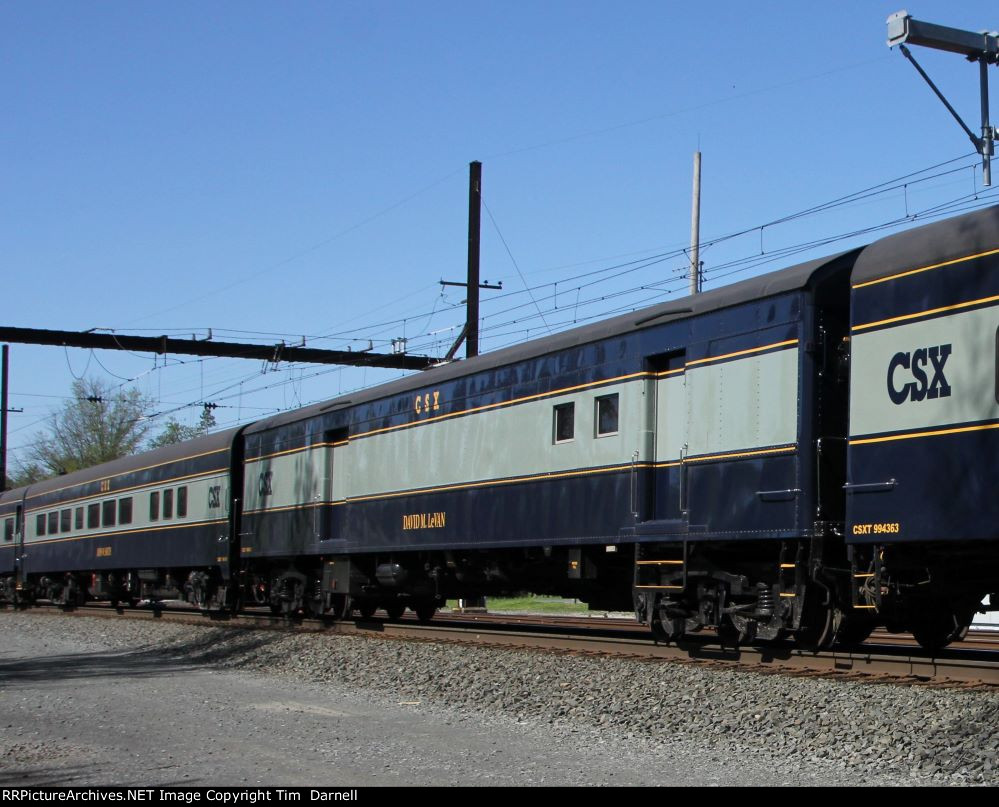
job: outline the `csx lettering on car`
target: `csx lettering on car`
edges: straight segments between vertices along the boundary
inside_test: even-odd
[[[899,352],[894,355],[889,363],[887,375],[887,391],[892,402],[898,406],[909,400],[916,402],[941,397],[949,397],[952,391],[944,373],[944,367],[952,351],[951,343],[914,350],[910,352]],[[902,382],[906,375],[901,370],[908,370],[913,380]],[[925,369],[929,362],[933,375],[929,378]]]

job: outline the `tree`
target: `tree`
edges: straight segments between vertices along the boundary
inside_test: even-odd
[[[146,413],[151,407],[151,401],[142,396],[138,389],[115,389],[110,383],[91,378],[73,381],[71,399],[65,403],[60,411],[52,415],[49,424],[50,434],[38,433],[34,447],[31,451],[29,462],[40,466],[50,475],[68,473],[134,453],[142,444],[151,429]]]
[[[36,463],[29,463],[25,465],[18,464],[18,468],[11,474],[7,474],[5,490],[10,490],[30,485],[43,480],[51,476],[43,468]]]
[[[156,448],[181,442],[203,436],[216,427],[216,421],[212,410],[214,405],[210,406],[206,405],[203,410],[196,426],[183,425],[174,418],[170,418],[162,432],[148,443],[150,448]]]

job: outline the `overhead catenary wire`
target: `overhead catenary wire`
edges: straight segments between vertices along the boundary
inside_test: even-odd
[[[490,299],[491,304],[505,300],[514,303],[518,295],[528,297],[523,302],[503,306],[483,317],[484,328],[497,347],[510,343],[505,340],[543,328],[549,332],[647,305],[673,292],[683,284],[682,266],[671,268],[672,277],[592,294],[580,294],[585,291],[667,264],[683,255],[683,247],[560,277],[551,282],[533,285],[526,282],[527,275],[509,254],[525,288],[507,291]],[[984,206],[995,201],[992,192],[979,190],[973,181],[972,191],[872,225],[778,247],[761,255],[756,251],[706,268],[706,280],[712,284],[811,249],[940,216]],[[721,244],[764,228],[775,228],[783,224],[840,207],[864,202],[903,189],[907,196],[913,188],[969,169],[968,165],[954,165],[968,158],[964,155],[780,217],[766,223],[733,231],[704,241],[705,247]],[[182,403],[174,390],[172,403],[160,402],[159,411],[149,413],[148,419],[166,417],[207,399],[216,400],[216,389],[223,400],[239,400],[242,409],[251,410],[247,398],[290,383],[296,385],[294,405],[310,402],[304,399],[302,382],[336,372],[343,378],[343,368],[328,368],[308,373],[299,365],[298,372],[262,385],[247,384],[260,373],[238,373],[235,378],[206,384],[203,391],[197,387],[198,399]],[[430,329],[442,299],[437,295],[430,310],[371,324],[362,329],[315,337],[379,341],[380,332],[424,318],[421,327],[410,336],[410,350],[421,349],[421,344],[433,344]],[[580,297],[572,306],[574,316],[552,319],[567,307],[559,304],[558,295],[573,293]],[[535,292],[551,289],[551,302],[547,307]],[[282,411],[281,407],[259,407],[258,411]],[[169,369],[161,366],[135,377]],[[263,332],[246,332],[272,338],[274,334]],[[218,361],[219,373],[224,373],[226,363]],[[511,316],[534,309],[534,315]],[[540,319],[542,323],[532,328],[529,322]],[[172,367],[180,367],[188,362],[176,361]],[[495,225],[496,217],[487,209]],[[315,400],[328,399],[328,394]]]

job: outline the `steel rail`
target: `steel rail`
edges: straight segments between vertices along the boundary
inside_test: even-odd
[[[660,644],[624,619],[606,625],[604,618],[575,618],[556,625],[527,616],[478,615],[443,615],[429,625],[410,620],[353,619],[344,621],[287,618],[266,613],[246,612],[234,615],[198,611],[192,608],[178,609],[145,607],[112,609],[108,606],[82,606],[67,610],[36,610],[31,613],[79,616],[162,620],[202,626],[222,626],[247,630],[287,630],[399,640],[454,643],[522,650],[560,652],[579,655],[690,663],[762,673],[835,678],[871,683],[927,684],[951,687],[992,688],[999,686],[999,641],[977,647],[955,646],[933,656],[911,646],[884,643],[881,636],[862,646],[811,652],[778,642],[767,646],[722,647],[714,635],[690,637],[680,644]]]

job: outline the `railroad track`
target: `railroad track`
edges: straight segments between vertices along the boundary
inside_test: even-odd
[[[106,605],[87,605],[68,610],[38,611],[69,616],[98,616],[106,618],[157,619],[203,626],[225,626],[244,629],[295,630],[402,640],[444,642],[600,656],[620,656],[651,661],[670,661],[740,669],[769,674],[826,677],[874,683],[902,683],[967,688],[994,688],[999,686],[999,633],[979,631],[934,656],[926,653],[905,636],[876,632],[865,644],[813,653],[782,643],[734,648],[721,646],[715,634],[693,635],[680,644],[659,644],[649,636],[647,629],[632,620],[611,618],[488,614],[441,614],[430,624],[421,624],[411,618],[394,621],[379,618],[333,621],[314,619],[290,619],[265,612],[248,611],[233,615],[202,612],[182,605],[161,608],[145,607],[114,609]]]

